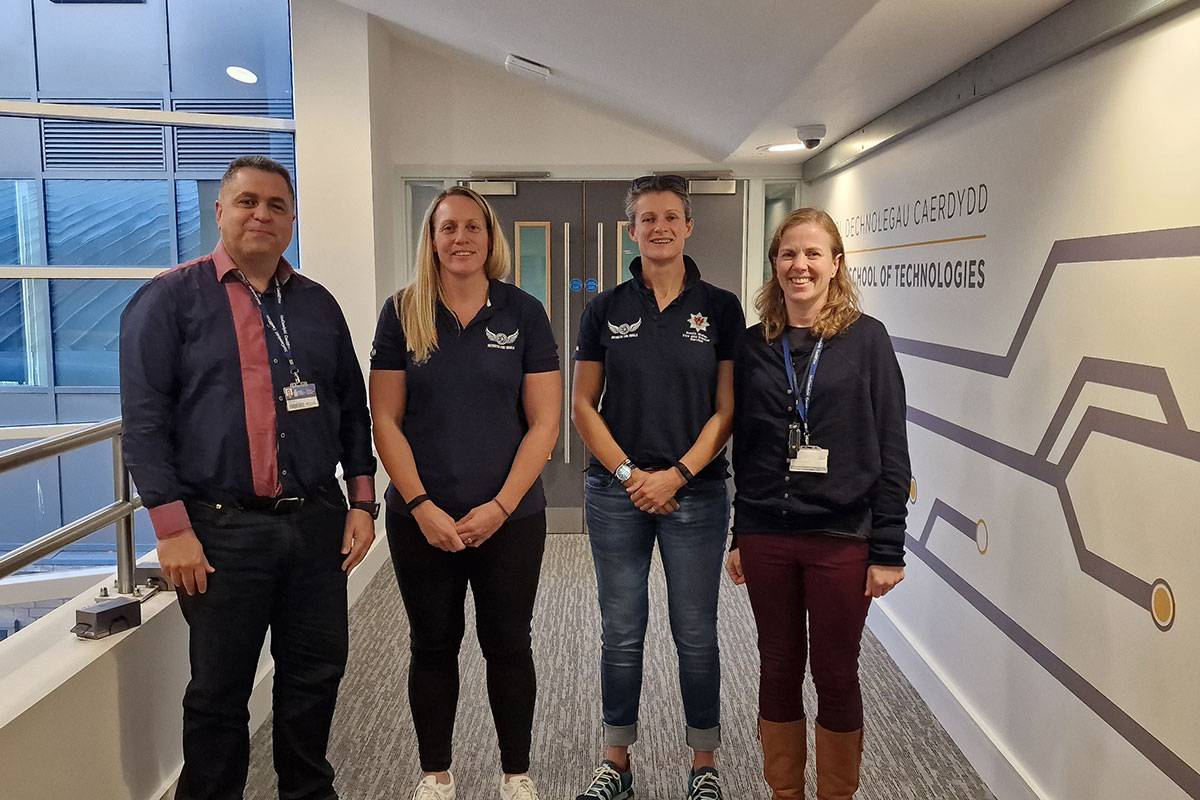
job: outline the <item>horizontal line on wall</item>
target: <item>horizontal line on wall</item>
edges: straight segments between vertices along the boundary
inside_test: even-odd
[[[882,251],[896,249],[944,244],[985,239],[985,234],[967,236],[933,240],[906,243],[886,246],[845,251],[847,255]]]

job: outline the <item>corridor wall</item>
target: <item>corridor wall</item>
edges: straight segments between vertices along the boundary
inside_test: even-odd
[[[1200,10],[1191,4],[950,116],[839,172],[804,186],[804,204],[827,207],[844,233],[848,265],[862,287],[866,310],[889,325],[906,379],[914,479],[909,518],[908,581],[876,608],[875,627],[897,631],[1025,784],[1020,793],[1049,798],[1196,798],[1200,796],[1200,698],[1194,679],[1200,642],[1200,525],[1192,508],[1200,483],[1200,218],[1200,108],[1194,88],[1200,80]]]

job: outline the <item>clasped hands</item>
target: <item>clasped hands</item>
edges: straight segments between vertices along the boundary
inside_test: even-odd
[[[623,485],[635,507],[644,512],[654,514],[668,514],[680,508],[674,494],[687,483],[681,473],[675,468],[651,471],[635,468],[630,477]]]
[[[429,544],[446,552],[459,552],[469,547],[479,547],[491,537],[508,518],[496,501],[490,500],[474,508],[457,521],[430,500],[421,504],[411,513]]]

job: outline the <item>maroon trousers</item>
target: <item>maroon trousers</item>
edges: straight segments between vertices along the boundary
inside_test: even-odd
[[[759,708],[761,718],[774,722],[793,722],[805,716],[801,691],[807,655],[810,660],[818,701],[817,723],[833,732],[849,732],[863,727],[863,710],[858,672],[860,641],[871,598],[864,595],[869,546],[863,541],[820,534],[796,533],[748,533],[737,536],[743,570],[756,623],[761,664]]]

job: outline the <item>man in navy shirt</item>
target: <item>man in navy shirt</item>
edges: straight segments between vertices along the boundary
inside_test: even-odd
[[[221,239],[212,254],[157,276],[138,291],[121,317],[120,359],[124,457],[155,527],[162,572],[174,583],[190,633],[191,678],[184,697],[183,766],[177,799],[243,797],[249,752],[247,705],[266,632],[271,629],[274,661],[274,750],[280,797],[285,800],[336,799],[326,752],[330,724],[348,649],[346,578],[374,540],[374,460],[364,384],[343,315],[328,290],[295,272],[282,256],[291,239],[296,198],[287,169],[268,158],[253,156],[234,160],[223,178],[215,213]],[[334,475],[341,463],[350,500],[348,505]]]

